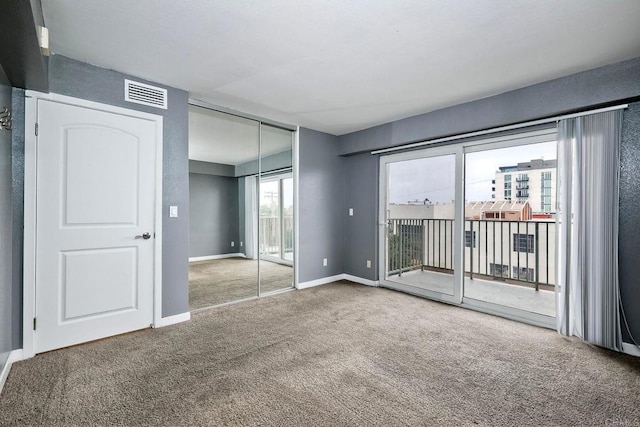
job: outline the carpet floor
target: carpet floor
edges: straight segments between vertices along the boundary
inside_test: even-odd
[[[258,267],[258,261],[238,257],[222,259],[192,262],[189,265],[189,308],[192,310],[239,300],[257,295]],[[264,293],[293,287],[293,268],[288,266],[262,260],[260,264],[260,270],[261,292]]]
[[[39,355],[14,364],[0,399],[0,425],[105,425],[374,426],[416,425],[557,426],[640,426],[640,358],[596,348],[548,330],[387,290],[340,282],[195,313],[190,322],[153,330],[145,330]]]

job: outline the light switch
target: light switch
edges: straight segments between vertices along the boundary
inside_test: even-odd
[[[354,215],[354,211],[353,208],[349,208],[349,216],[353,216]]]
[[[178,217],[178,206],[170,206],[169,213],[169,217],[173,218]]]

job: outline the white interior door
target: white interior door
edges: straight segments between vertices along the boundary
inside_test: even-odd
[[[157,126],[155,121],[44,100],[38,100],[36,250],[36,313],[35,352],[41,352],[148,327],[153,321]]]

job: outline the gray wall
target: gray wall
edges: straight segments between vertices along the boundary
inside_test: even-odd
[[[628,109],[624,111],[621,153],[619,244],[620,289],[622,302],[628,323],[636,342],[640,342],[640,263],[637,258],[640,253],[640,103],[630,104]],[[623,321],[623,337],[625,341],[630,342],[629,336]]]
[[[166,110],[130,103],[124,101],[124,79],[128,78],[150,84],[157,84],[109,70],[101,68],[58,55],[53,55],[50,60],[49,86],[51,92],[163,116],[163,139],[163,233],[162,264],[163,268],[162,315],[166,317],[188,311],[188,222],[189,218],[188,147],[188,92],[160,85],[168,90],[168,109]],[[179,218],[168,218],[169,205],[178,205]]]
[[[14,349],[13,317],[15,316],[13,304],[12,267],[12,213],[12,205],[11,201],[12,191],[12,169],[11,164],[12,132],[8,130],[0,130],[0,198],[2,202],[0,206],[0,370],[4,364],[9,352]],[[12,110],[11,86],[6,85],[7,81],[0,81],[0,109],[6,107]]]
[[[24,175],[25,153],[25,90],[14,88],[12,94],[12,158],[12,213],[13,217],[12,224],[12,275],[13,293],[13,348],[22,348],[22,322],[23,306],[22,299],[23,281],[24,215]]]
[[[346,213],[344,209],[344,159],[338,156],[338,148],[337,137],[301,127],[299,137],[299,243],[299,281],[304,282],[344,273],[344,223]],[[323,267],[323,258],[328,258],[328,267]]]
[[[340,154],[348,154],[379,149],[406,143],[431,139],[554,116],[562,113],[584,109],[586,107],[609,103],[640,96],[640,57],[635,59],[599,68],[530,86],[498,95],[462,104],[393,122],[345,135],[340,137]]]
[[[189,173],[189,182],[190,217],[189,226],[189,257],[197,257],[242,252],[239,243],[239,202],[238,178],[195,173]],[[231,242],[234,242],[235,246],[231,248]]]
[[[345,214],[344,251],[345,273],[370,280],[378,280],[378,266],[377,261],[378,255],[378,229],[377,225],[378,209],[378,180],[379,158],[367,153],[345,157],[345,200],[344,204]],[[354,216],[348,216],[348,208],[353,208]],[[366,260],[372,260],[371,268],[366,267]]]

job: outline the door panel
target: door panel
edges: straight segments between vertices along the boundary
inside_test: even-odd
[[[156,125],[154,121],[80,107],[40,100],[38,104],[39,135],[37,142],[36,310],[37,316],[36,353],[147,327],[153,322],[154,260],[156,145]]]
[[[60,169],[65,173],[62,198],[65,211],[65,225],[106,224],[126,224],[133,225],[137,223],[138,172],[140,141],[136,136],[124,133],[116,129],[95,126],[90,128],[71,127],[64,129],[63,163]]]
[[[456,153],[441,154],[386,162],[386,200],[385,204],[386,242],[383,284],[395,288],[400,288],[421,294],[425,292],[442,299],[454,298],[456,291],[455,237]]]

